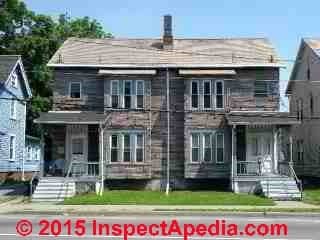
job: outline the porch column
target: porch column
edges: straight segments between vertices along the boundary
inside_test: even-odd
[[[232,148],[231,152],[232,152],[231,171],[231,182],[232,190],[235,191],[236,191],[235,187],[236,188],[234,180],[235,175],[237,171],[236,160],[236,125],[233,125],[232,128],[232,140],[231,138],[232,144]]]
[[[273,153],[274,171],[276,174],[278,171],[278,137],[277,139],[278,132],[275,126],[273,129],[274,146],[273,151],[274,149]]]
[[[99,156],[100,168],[100,172],[99,170],[101,180],[100,184],[99,195],[101,196],[103,194],[104,188],[104,130],[102,126],[100,124],[99,129]]]
[[[44,130],[42,125],[41,123],[40,128],[41,135],[40,142],[41,151],[40,153],[41,157],[40,155],[40,160],[39,167],[40,177],[44,177],[44,170],[45,164],[44,153],[45,149]]]

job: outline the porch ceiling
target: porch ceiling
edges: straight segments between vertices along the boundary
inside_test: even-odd
[[[259,111],[253,112],[248,112],[242,111],[244,112],[231,112],[226,115],[228,122],[228,124],[233,125],[287,125],[300,124],[300,121],[296,120],[296,116],[290,116],[288,112],[257,112]]]
[[[39,118],[35,119],[34,121],[35,123],[48,124],[99,124],[104,122],[107,117],[107,115],[102,113],[96,112],[49,112],[47,113],[41,113]]]

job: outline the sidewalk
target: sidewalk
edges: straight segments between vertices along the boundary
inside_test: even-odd
[[[0,204],[0,214],[42,214],[61,215],[65,214],[76,215],[119,215],[124,214],[128,215],[133,214],[147,215],[158,214],[190,214],[201,213],[201,214],[218,212],[235,213],[264,213],[262,214],[271,213],[315,213],[320,214],[320,206],[303,203],[302,202],[288,201],[276,202],[276,206],[220,206],[216,205],[200,206],[176,206],[172,205],[168,206],[158,205],[108,205],[67,205],[40,203],[29,203],[23,202],[23,199],[17,199],[12,201]]]

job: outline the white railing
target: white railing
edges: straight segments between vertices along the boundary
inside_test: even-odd
[[[257,176],[261,175],[261,164],[257,161],[237,161],[236,164],[237,167],[236,172],[238,176]]]
[[[71,161],[70,165],[69,166],[67,174],[67,178],[70,177],[82,177],[84,176],[95,177],[99,176],[99,162],[85,162],[75,161]]]

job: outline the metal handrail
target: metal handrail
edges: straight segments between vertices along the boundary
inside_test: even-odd
[[[31,199],[33,192],[33,184],[32,184],[36,177],[39,176],[40,172],[34,172],[31,179],[29,183],[30,187],[30,195],[29,195]]]
[[[291,174],[294,178],[296,182],[299,186],[300,195],[301,201],[303,198],[303,186],[302,182],[297,176],[294,169],[293,164],[292,162],[288,162],[290,163],[288,164]]]
[[[257,175],[257,176],[261,174],[261,168],[260,164],[256,161],[238,161],[236,162],[236,166],[237,172],[236,170],[237,175],[243,175],[248,176]],[[257,170],[250,173],[248,173],[248,165],[253,165],[251,166]]]

